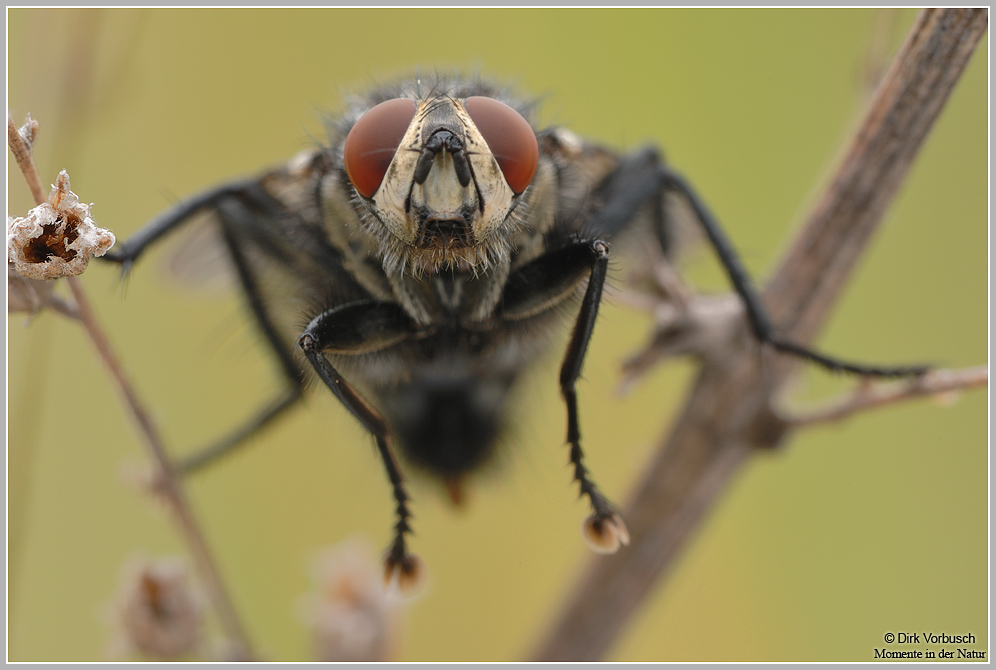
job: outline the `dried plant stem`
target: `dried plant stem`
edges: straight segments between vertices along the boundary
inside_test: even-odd
[[[163,443],[147,412],[134,391],[96,318],[80,283],[76,277],[68,277],[68,282],[78,307],[81,322],[125,401],[159,470],[160,476],[156,478],[158,489],[167,501],[186,542],[202,582],[216,609],[223,628],[233,648],[229,652],[235,657],[227,660],[251,660],[252,653],[245,630],[222,580],[221,575],[184,494],[179,479],[170,462]]]
[[[8,112],[8,144],[25,178],[36,204],[40,204],[46,201],[47,197],[36,169],[32,156],[31,147],[19,131]]]
[[[167,501],[190,551],[196,568],[203,584],[216,609],[222,627],[228,639],[230,660],[252,660],[253,654],[247,635],[231,599],[223,583],[221,575],[185,496],[178,476],[172,467],[162,440],[127,376],[97,320],[80,282],[76,277],[66,277],[76,303],[74,315],[84,327],[100,358],[106,366],[125,402],[160,473],[156,478],[159,490]],[[21,136],[8,114],[8,142],[37,204],[48,201],[32,158],[31,145]]]
[[[632,545],[618,554],[593,560],[565,600],[558,616],[531,658],[542,661],[593,661],[604,657],[706,513],[754,449],[776,446],[792,427],[771,409],[797,363],[787,356],[759,355],[755,346],[748,345],[716,357],[707,357],[680,417],[635,488],[623,514],[630,531]],[[868,113],[835,175],[762,296],[781,334],[803,344],[813,339],[860,254],[870,238],[987,26],[988,10],[930,9],[922,11],[905,43],[874,96]]]
[[[795,427],[801,427],[844,419],[858,412],[925,396],[941,396],[972,388],[986,386],[988,382],[988,369],[985,365],[961,370],[936,370],[914,380],[874,384],[865,381],[852,393],[838,400],[828,403],[826,407],[808,412],[784,418]]]

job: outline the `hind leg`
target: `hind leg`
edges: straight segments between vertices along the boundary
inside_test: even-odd
[[[890,377],[915,376],[927,371],[927,366],[890,366],[868,365],[841,360],[780,337],[769,319],[765,307],[735,249],[718,222],[692,187],[684,178],[663,164],[655,150],[645,149],[625,159],[615,174],[606,180],[604,195],[605,204],[593,219],[592,224],[597,231],[612,235],[624,229],[647,202],[659,202],[664,194],[675,194],[686,200],[716,253],[735,291],[743,302],[751,329],[758,341],[779,351],[811,361],[829,370],[869,376]],[[659,233],[661,240],[667,240],[667,232]]]
[[[177,469],[184,474],[199,470],[231,452],[298,402],[303,394],[304,378],[288,347],[279,335],[259,290],[259,281],[239,240],[237,231],[251,226],[250,222],[255,222],[273,216],[280,206],[255,182],[238,182],[205,192],[182,203],[153,220],[112,254],[105,255],[104,260],[121,264],[126,273],[149,247],[188,222],[199,213],[208,211],[215,215],[226,247],[252,314],[279,366],[286,388],[265,404],[240,426],[224,437],[184,458],[177,463]]]

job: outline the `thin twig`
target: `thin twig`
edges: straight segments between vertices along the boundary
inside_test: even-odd
[[[171,465],[164,445],[144,406],[141,402],[97,320],[82,286],[77,277],[66,277],[76,303],[75,316],[82,323],[101,359],[106,366],[138,427],[145,443],[161,474],[156,478],[159,487],[173,512],[190,551],[202,582],[216,608],[220,622],[230,645],[231,660],[252,660],[253,654],[247,635],[231,599],[223,583],[221,575],[184,494],[177,474]],[[8,114],[8,142],[37,204],[48,201],[34,164],[30,145],[17,129]]]
[[[18,130],[10,114],[8,112],[8,144],[24,176],[36,204],[42,204],[47,198],[32,157],[31,146]]]
[[[185,539],[201,578],[216,608],[223,628],[233,647],[230,651],[234,657],[226,660],[251,660],[252,654],[247,635],[231,599],[224,585],[218,568],[181,487],[178,476],[171,464],[159,434],[125,374],[105,335],[100,327],[79,281],[75,276],[66,279],[76,301],[82,322],[101,359],[107,367],[128,407],[161,474],[156,480],[158,489],[167,500]]]
[[[988,369],[985,365],[961,370],[935,370],[925,375],[912,380],[883,383],[862,383],[857,390],[837,400],[830,402],[823,408],[791,416],[784,416],[785,420],[795,427],[801,427],[844,419],[858,412],[925,396],[941,396],[972,388],[986,386],[988,382]]]
[[[676,425],[637,484],[623,514],[630,531],[631,547],[614,555],[593,560],[572,590],[555,621],[531,657],[543,661],[592,661],[604,657],[657,582],[669,568],[691,534],[754,449],[775,447],[792,427],[771,409],[795,366],[788,356],[758,355],[754,345],[732,349],[726,357],[707,357]],[[896,59],[880,85],[864,121],[835,176],[762,297],[781,334],[803,344],[812,340],[899,186],[918,150],[987,26],[988,10],[930,9],[922,12]]]

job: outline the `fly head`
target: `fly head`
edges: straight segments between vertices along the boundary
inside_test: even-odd
[[[420,275],[450,269],[476,274],[497,263],[507,262],[512,246],[511,240],[520,222],[514,214],[536,172],[539,154],[535,132],[528,121],[512,107],[494,98],[482,96],[459,97],[435,89],[430,96],[399,97],[376,104],[356,120],[343,143],[343,167],[358,197],[356,202],[366,229],[377,238],[386,273],[400,271]]]

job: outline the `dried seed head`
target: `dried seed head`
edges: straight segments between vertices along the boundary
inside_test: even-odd
[[[384,558],[383,571],[384,585],[393,597],[410,598],[416,595],[424,582],[427,570],[424,563],[417,555],[408,552],[401,560],[394,559],[389,555]]]
[[[32,208],[24,218],[7,218],[7,237],[8,259],[18,274],[33,279],[54,279],[59,277],[79,275],[85,270],[91,257],[103,255],[116,241],[111,231],[95,226],[90,214],[91,205],[83,205],[71,190],[67,173],[63,170],[59,175],[47,202]]]
[[[376,560],[368,543],[354,538],[322,553],[315,562],[312,572],[315,589],[306,597],[304,618],[312,630],[315,658],[324,662],[369,662],[384,661],[390,658],[398,642],[398,620],[397,603],[389,599],[379,579]]]
[[[614,513],[607,517],[593,514],[586,519],[582,526],[582,532],[585,540],[589,547],[597,553],[606,554],[612,554],[617,552],[621,546],[628,546],[630,538],[628,531],[621,517]]]
[[[114,615],[120,639],[115,646],[126,652],[136,652],[159,659],[175,659],[197,651],[203,638],[204,598],[191,585],[185,561],[177,558],[161,559],[133,559],[127,566],[114,607]]]
[[[31,117],[30,113],[26,115],[25,124],[18,129],[18,133],[28,146],[30,148],[32,147],[36,139],[39,128],[39,123]]]

